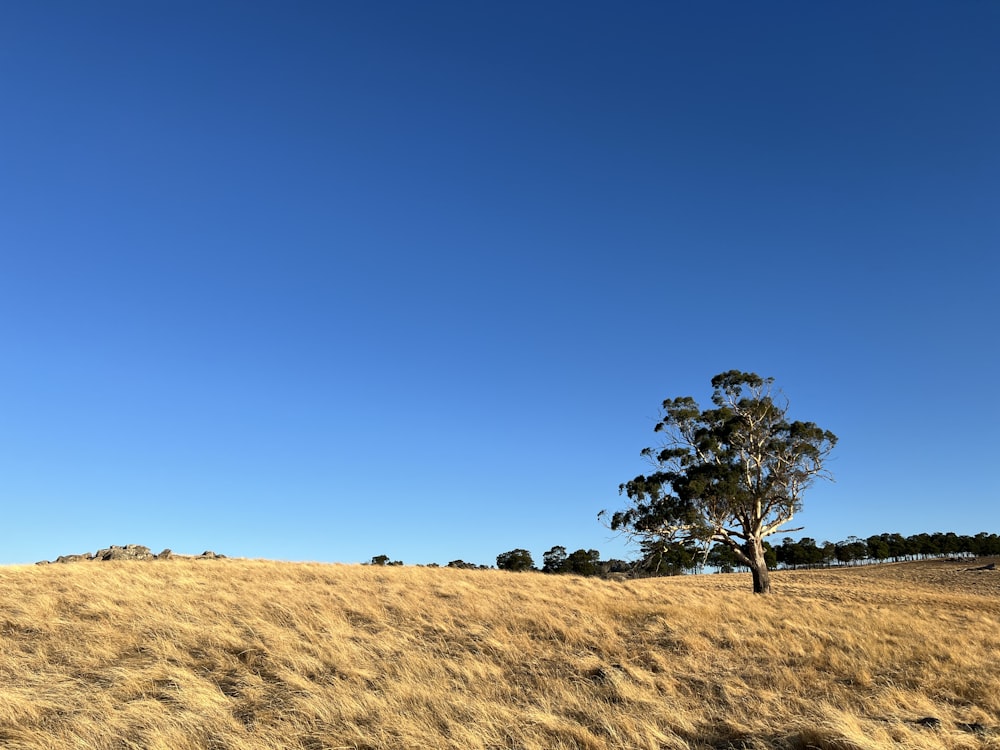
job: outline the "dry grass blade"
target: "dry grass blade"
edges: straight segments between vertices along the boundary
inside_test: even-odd
[[[743,577],[726,575],[620,582],[534,574],[411,568],[382,568],[231,560],[171,561],[0,568],[0,746],[5,748],[324,749],[454,748],[464,750],[557,750],[759,748],[866,750],[891,746],[911,748],[1000,748],[1000,573],[963,571],[945,563],[921,563],[864,569],[776,573],[774,597],[752,597]],[[935,727],[917,723],[924,716],[939,720]]]

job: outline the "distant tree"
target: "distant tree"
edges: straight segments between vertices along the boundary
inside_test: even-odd
[[[909,547],[904,537],[897,533],[885,533],[879,536],[885,543],[889,557],[898,562],[908,556],[909,552]]]
[[[853,558],[851,556],[851,551],[848,545],[844,542],[836,543],[835,550],[835,560],[840,564],[847,564],[851,562]]]
[[[822,550],[818,545],[815,539],[808,537],[803,537],[799,542],[799,546],[801,550],[803,564],[810,566],[815,566],[821,564],[823,560],[823,554]]]
[[[730,573],[741,569],[746,570],[746,564],[736,556],[731,547],[717,542],[712,548],[706,559],[706,564],[716,568],[723,573]],[[769,570],[777,569],[782,548],[774,548],[769,542],[764,541],[765,562]]]
[[[801,508],[803,492],[818,478],[831,478],[823,464],[836,443],[836,436],[810,422],[787,421],[787,400],[776,401],[772,391],[773,379],[733,370],[712,378],[714,408],[702,410],[691,396],[665,400],[655,431],[665,435],[664,443],[641,451],[655,470],[620,485],[619,492],[628,496],[632,506],[612,514],[609,526],[638,539],[659,539],[671,542],[698,541],[707,555],[712,542],[725,543],[752,573],[754,593],[768,593],[771,589],[763,542],[768,535],[795,530],[784,528]]]
[[[937,553],[930,535],[925,533],[912,535],[907,538],[907,543],[910,550],[918,559],[936,555]]]
[[[370,564],[376,566],[386,566],[390,560],[389,556],[385,555],[378,555],[371,558]]]
[[[936,554],[939,556],[948,554],[948,550],[945,547],[946,543],[945,534],[941,532],[935,532],[930,535],[930,543],[936,550]]]
[[[821,557],[821,561],[824,566],[829,567],[836,557],[836,545],[833,543],[825,540],[820,548]]]
[[[579,549],[567,555],[560,572],[569,573],[584,576],[595,576],[601,574],[600,561],[600,551],[592,549],[589,550]]]
[[[636,574],[645,577],[671,576],[683,574],[687,570],[695,568],[699,561],[704,561],[703,556],[699,556],[696,548],[689,544],[670,543],[664,540],[648,539],[640,543],[641,557],[636,566]]]
[[[814,538],[806,537],[796,541],[787,536],[775,553],[777,561],[789,567],[796,568],[802,566],[814,566],[822,564],[827,558],[827,547],[819,547]],[[829,545],[830,560],[832,559],[833,545]]]
[[[846,544],[848,548],[851,560],[858,561],[863,561],[869,558],[870,555],[866,541],[860,539],[856,537],[852,536],[847,539]]]
[[[941,554],[946,555],[953,555],[959,551],[959,540],[957,535],[953,532],[935,532],[932,537],[938,547]]]
[[[972,553],[981,557],[1000,555],[1000,537],[996,534],[990,534],[986,532],[979,532],[973,539]]]
[[[967,535],[959,535],[959,551],[964,555],[968,555],[973,554],[973,550],[976,545],[974,538]]]
[[[601,561],[600,566],[602,575],[624,573],[630,573],[633,569],[633,563],[620,559],[613,558],[605,561]]]
[[[889,545],[881,536],[873,535],[866,540],[869,557],[877,561],[883,561],[889,558],[890,554]]]
[[[778,564],[776,551],[769,542],[765,540],[763,543],[765,562],[768,570],[776,569]]]
[[[465,569],[477,569],[478,566],[474,564],[466,562],[460,559],[458,560],[454,560],[449,562],[446,567],[450,568]]]
[[[529,551],[522,549],[516,549],[498,555],[496,559],[496,565],[498,569],[517,572],[534,570],[534,562]]]
[[[777,548],[777,558],[779,563],[787,567],[796,568],[805,563],[805,554],[800,544],[790,537],[785,537],[782,541],[781,546]]]
[[[546,573],[561,573],[567,557],[567,552],[565,547],[556,545],[543,554],[543,566],[542,571]]]
[[[736,557],[731,548],[727,545],[716,543],[712,547],[709,553],[705,559],[707,565],[718,569],[720,573],[732,573],[742,564]]]

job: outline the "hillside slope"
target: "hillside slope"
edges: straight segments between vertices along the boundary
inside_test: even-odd
[[[154,748],[168,750],[299,748],[303,750],[429,748],[510,750],[716,748],[1000,748],[1000,573],[966,571],[954,563],[918,563],[863,569],[775,573],[775,596],[752,597],[746,575],[722,575],[620,582],[526,573],[401,567],[383,568],[235,560],[176,560],[0,568],[0,746],[7,748]]]

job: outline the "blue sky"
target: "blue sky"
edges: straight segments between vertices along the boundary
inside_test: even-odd
[[[1000,283],[1000,4],[907,2],[473,3],[21,2],[0,7],[0,497],[4,510],[0,562],[21,563],[123,543],[289,560],[364,561],[383,553],[408,563],[485,562],[512,548],[597,548],[608,558],[632,553],[595,520],[599,509],[620,507],[617,485],[638,473],[662,399],[689,394],[707,403],[713,374],[735,368],[774,377],[791,401],[790,417],[814,421],[841,438],[831,465],[837,482],[814,487],[798,520],[820,541],[885,532],[1000,531],[997,470],[997,290]]]

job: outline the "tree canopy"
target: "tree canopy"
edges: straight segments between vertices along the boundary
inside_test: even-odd
[[[664,437],[661,443],[640,453],[655,469],[620,485],[619,494],[627,495],[631,505],[610,515],[610,527],[644,541],[657,541],[681,545],[698,543],[707,555],[714,541],[728,545],[737,559],[752,571],[754,592],[767,593],[771,590],[762,539],[772,534],[798,530],[785,528],[802,506],[803,492],[818,478],[833,479],[823,465],[838,440],[835,435],[811,422],[787,420],[788,401],[773,391],[773,379],[732,369],[711,379],[713,408],[702,409],[691,396],[664,400],[655,431]]]
[[[534,570],[534,562],[529,551],[521,548],[499,554],[496,559],[496,568],[503,570],[507,570],[516,572]]]

